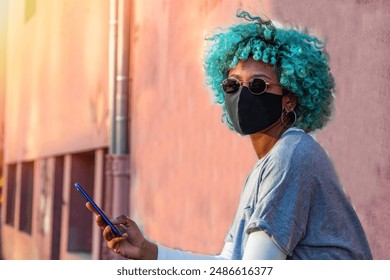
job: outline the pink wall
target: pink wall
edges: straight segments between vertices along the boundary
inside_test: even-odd
[[[132,213],[140,222],[150,237],[164,244],[185,249],[208,253],[218,253],[223,243],[223,239],[235,210],[238,197],[244,180],[255,159],[248,139],[235,135],[220,123],[220,108],[212,103],[204,86],[201,62],[203,36],[213,28],[233,22],[236,9],[245,1],[199,1],[174,2],[136,1],[133,67],[131,140],[132,150]],[[388,26],[390,5],[372,1],[310,1],[287,1],[278,1],[246,1],[244,8],[254,12],[259,12],[282,21],[305,25],[329,39],[328,47],[331,58],[331,64],[337,85],[336,112],[333,122],[317,136],[334,160],[342,182],[366,230],[375,259],[389,258],[388,233],[390,229],[388,201],[390,197],[389,180],[389,117],[384,110],[390,106],[386,90],[389,80],[389,30]]]
[[[136,217],[150,238],[166,245],[204,253],[216,253],[220,251],[229,225],[232,220],[242,185],[255,159],[249,139],[236,135],[221,123],[221,111],[219,106],[213,105],[211,96],[204,84],[202,61],[204,38],[215,27],[228,24],[235,19],[235,13],[241,1],[147,1],[136,1],[135,10],[135,29],[133,49],[133,80],[131,96],[131,137],[132,215]],[[245,1],[248,6],[259,1]],[[266,0],[261,10],[267,11]]]
[[[390,105],[389,93],[390,79],[390,12],[390,2],[366,0],[348,1],[293,1],[281,0],[275,1],[274,9],[275,15],[281,20],[309,26],[324,36],[328,37],[328,49],[331,59],[331,65],[336,82],[336,112],[333,122],[318,135],[318,139],[326,148],[334,161],[341,180],[354,205],[366,231],[375,259],[390,259],[390,245],[389,241],[390,223],[390,149],[390,116],[388,112]]]
[[[283,21],[306,25],[329,38],[329,49],[331,64],[337,85],[336,111],[335,120],[317,136],[333,158],[343,183],[365,228],[376,259],[389,259],[389,201],[389,117],[384,110],[390,106],[386,90],[389,83],[389,15],[390,5],[369,0],[343,1],[198,0],[177,1],[133,0],[134,12],[131,46],[131,170],[131,215],[138,221],[148,237],[165,245],[205,253],[218,253],[223,245],[223,240],[234,214],[243,183],[256,158],[248,138],[236,135],[220,122],[221,108],[213,104],[211,96],[204,84],[202,61],[205,35],[218,26],[230,24],[235,18],[235,12],[239,7]],[[107,133],[109,0],[61,1],[37,0],[36,14],[28,22],[24,22],[24,0],[9,1],[9,26],[7,38],[5,141],[6,163],[32,159],[41,165],[41,158],[108,145]],[[27,238],[22,234],[12,234],[17,248],[7,244],[6,252],[20,250],[15,258],[46,258],[50,248],[37,249],[41,241],[37,237]],[[40,206],[41,195],[36,189],[34,201],[35,208]],[[36,186],[43,185],[38,177]]]

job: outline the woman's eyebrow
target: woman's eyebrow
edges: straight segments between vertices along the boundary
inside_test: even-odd
[[[251,76],[252,77],[263,77],[267,78],[271,80],[271,77],[270,77],[263,73],[256,73]]]
[[[256,73],[252,75],[251,74],[250,78],[257,77],[264,77],[269,79],[272,80],[271,77],[268,76],[263,73]],[[238,74],[233,74],[229,75],[229,77],[233,77],[239,79],[240,79],[241,76]]]
[[[238,74],[231,74],[227,76],[229,77],[233,77],[239,79],[240,77],[240,75]]]

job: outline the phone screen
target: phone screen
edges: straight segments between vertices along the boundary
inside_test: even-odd
[[[111,222],[104,213],[97,205],[92,199],[81,186],[79,183],[75,183],[75,186],[78,191],[82,194],[87,201],[91,203],[91,204],[103,219],[107,225],[109,225],[114,235],[118,236],[122,236],[122,235],[119,231]]]

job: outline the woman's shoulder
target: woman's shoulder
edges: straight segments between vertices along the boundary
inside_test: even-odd
[[[308,134],[302,130],[297,128],[290,128],[283,134],[279,140],[270,154],[270,158],[277,161],[281,164],[289,164],[298,163],[301,165],[312,164],[319,160],[323,160],[328,159],[328,155],[324,149],[317,141],[313,136]]]

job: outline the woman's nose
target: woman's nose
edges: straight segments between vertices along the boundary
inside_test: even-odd
[[[250,87],[249,86],[249,81],[242,81],[242,86]]]

